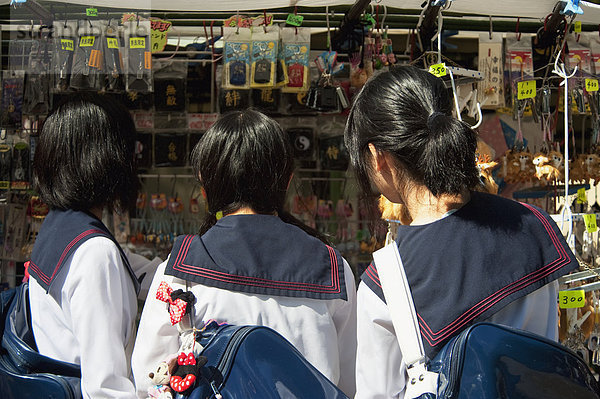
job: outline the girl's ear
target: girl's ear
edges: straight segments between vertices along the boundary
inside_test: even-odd
[[[372,143],[369,143],[368,146],[372,156],[374,167],[377,172],[381,172],[390,169],[389,161],[386,153],[378,150],[375,147]]]

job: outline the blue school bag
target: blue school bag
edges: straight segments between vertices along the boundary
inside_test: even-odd
[[[31,327],[31,318],[29,305],[28,284],[25,283],[17,287],[2,292],[0,296],[2,316],[0,322],[1,345],[0,350],[0,394],[1,398],[30,399],[48,398],[57,399],[70,399],[81,398],[80,367],[74,364],[60,361],[43,356],[37,351]]]
[[[213,321],[207,324],[196,341],[204,347],[200,354],[209,360],[200,370],[197,386],[189,396],[189,399],[251,398],[270,399],[288,398],[305,399],[348,399],[346,395],[304,358],[302,354],[287,340],[271,328],[253,325],[249,326],[220,325]]]
[[[373,253],[374,259],[396,334],[408,375],[404,398],[409,399],[539,399],[562,399],[566,398],[589,399],[600,399],[600,387],[586,363],[572,351],[556,342],[532,333],[497,324],[484,322],[472,325],[450,340],[438,353],[433,360],[427,361],[419,331],[419,326],[410,289],[396,244],[392,243]]]

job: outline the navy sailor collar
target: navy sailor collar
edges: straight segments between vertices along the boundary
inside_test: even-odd
[[[185,280],[212,287],[253,294],[321,299],[339,299],[347,300],[343,260],[338,251],[309,235],[299,228],[284,222],[277,216],[267,215],[230,215],[221,219],[202,236],[194,235],[181,236],[177,238],[168,261],[165,273]]]
[[[101,236],[109,239],[114,242],[120,252],[123,263],[132,279],[136,293],[140,291],[140,284],[135,275],[123,250],[107,227],[96,217],[86,212],[70,210],[55,210],[50,211],[46,217],[35,241],[29,264],[28,271],[47,292],[53,284],[57,275],[64,265],[65,261],[76,251],[78,247],[90,238]]]
[[[535,207],[497,196],[473,191],[470,201],[454,213],[442,219],[425,225],[399,226],[397,243],[412,293],[426,354],[431,359],[447,341],[469,325],[488,318],[508,304],[530,293],[578,267],[578,262],[568,246],[561,232],[549,215]],[[376,265],[371,263],[362,276],[362,280],[381,300],[385,301]]]

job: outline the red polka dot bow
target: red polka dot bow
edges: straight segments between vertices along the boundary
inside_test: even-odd
[[[174,301],[171,297],[172,289],[164,280],[160,284],[156,294],[156,299],[160,300],[169,304],[169,310],[170,318],[172,325],[174,325],[180,322],[186,312],[187,302],[179,298]]]

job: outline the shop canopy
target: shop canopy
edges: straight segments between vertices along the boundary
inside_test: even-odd
[[[228,11],[232,12],[281,8],[298,6],[305,7],[315,7],[347,5],[355,4],[353,0],[215,0],[129,0],[125,2],[121,0],[68,0],[69,4],[79,4],[88,6],[157,11],[161,10],[170,11],[206,11]],[[553,9],[558,0],[453,0],[449,11],[470,16],[485,16],[533,18],[543,20]],[[579,3],[585,14],[576,16],[578,21],[590,24],[600,24],[600,5],[590,1],[580,1]],[[415,10],[420,10],[423,0],[373,0],[372,5],[378,4],[398,9]],[[7,4],[12,1],[21,2],[25,0],[0,0],[0,4]],[[65,3],[61,0],[48,0],[52,2]]]

